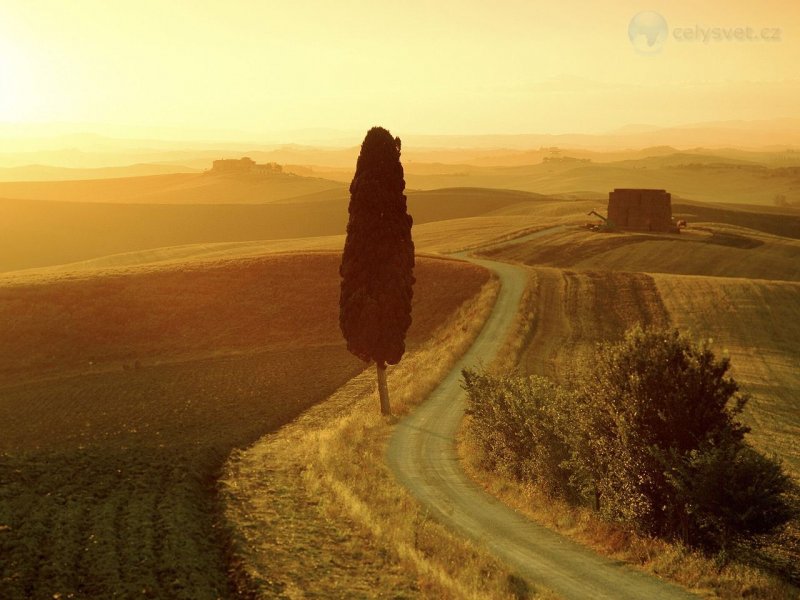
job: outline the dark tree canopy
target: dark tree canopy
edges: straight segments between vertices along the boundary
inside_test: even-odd
[[[630,523],[642,531],[659,536],[679,538],[686,543],[726,548],[733,537],[771,531],[791,517],[787,498],[792,484],[777,461],[759,454],[744,440],[749,428],[738,421],[749,396],[740,392],[736,381],[729,375],[730,359],[716,357],[706,342],[695,343],[675,330],[643,330],[637,327],[629,331],[622,342],[604,345],[594,356],[595,368],[584,377],[570,430],[574,440],[572,464],[577,478],[596,489],[601,511],[609,517]]]
[[[400,141],[383,128],[373,127],[367,134],[362,144],[350,190],[349,218],[346,241],[341,265],[340,326],[350,352],[367,362],[374,361],[380,366],[398,363],[405,351],[405,337],[411,322],[411,303],[413,292],[414,245],[411,236],[412,219],[407,210],[403,167],[400,161]]]

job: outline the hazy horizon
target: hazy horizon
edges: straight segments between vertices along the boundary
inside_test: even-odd
[[[630,123],[606,131],[594,133],[567,131],[552,133],[525,131],[511,133],[466,131],[452,134],[436,132],[394,130],[410,145],[418,148],[507,149],[533,149],[550,143],[567,147],[598,150],[636,150],[662,146],[672,146],[679,150],[703,148],[711,149],[728,148],[751,149],[800,147],[800,118],[778,117],[769,119],[696,122],[668,126],[649,123]],[[294,130],[256,132],[147,127],[127,129],[118,125],[90,123],[16,123],[0,122],[0,152],[19,153],[67,149],[103,151],[130,148],[161,147],[165,149],[201,150],[217,148],[221,151],[246,148],[259,149],[294,146],[336,149],[358,147],[369,124],[363,129],[306,128]]]
[[[700,6],[684,1],[646,6],[628,0],[609,6],[588,7],[576,2],[562,2],[556,12],[516,0],[499,7],[479,3],[378,5],[358,1],[327,6],[304,2],[283,5],[243,1],[216,6],[182,6],[150,3],[112,7],[99,1],[25,3],[11,0],[0,9],[0,120],[3,132],[28,129],[72,134],[85,132],[132,139],[178,139],[190,141],[256,141],[272,134],[280,142],[358,141],[369,126],[378,123],[406,135],[421,135],[608,134],[636,124],[665,128],[701,123],[800,117],[800,83],[792,58],[800,54],[800,8],[777,1],[739,7],[716,0]],[[651,47],[632,29],[641,11],[657,11],[665,27]]]

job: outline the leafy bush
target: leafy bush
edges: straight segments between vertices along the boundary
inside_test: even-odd
[[[574,495],[569,485],[569,472],[563,464],[569,456],[569,450],[559,432],[561,419],[565,416],[570,402],[567,392],[543,377],[497,377],[467,369],[462,372],[468,397],[468,414],[473,415],[473,432],[483,453],[483,463],[488,469],[501,470],[517,480],[535,483],[541,490],[558,497],[569,497]]]
[[[695,543],[726,550],[734,540],[770,532],[793,517],[793,509],[787,500],[792,484],[776,459],[765,457],[746,444],[727,439],[718,444],[690,453],[688,459],[678,464],[666,477],[675,490],[686,515],[682,537]]]
[[[743,441],[748,429],[737,420],[748,399],[728,373],[730,360],[716,357],[706,343],[695,344],[675,331],[645,331],[634,327],[620,343],[600,345],[592,366],[584,369],[571,392],[541,378],[497,377],[465,371],[464,376],[475,435],[483,449],[485,466],[502,469],[519,480],[534,482],[549,493],[590,500],[605,517],[628,524],[641,532],[713,548],[727,548],[735,538],[773,531],[792,517],[787,496],[793,484],[776,459],[763,456]]]
[[[583,376],[578,399],[574,449],[572,463],[581,480],[591,482],[597,493],[601,512],[612,518],[628,522],[645,532],[668,536],[684,528],[684,511],[673,487],[665,474],[687,459],[691,453],[727,438],[740,443],[747,429],[736,420],[747,400],[747,396],[739,394],[736,382],[726,375],[730,364],[727,358],[717,359],[706,345],[694,345],[676,331],[646,331],[636,328],[627,333],[623,341],[600,347],[595,360],[594,369]]]

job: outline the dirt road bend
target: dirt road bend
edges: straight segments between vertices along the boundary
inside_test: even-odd
[[[398,479],[429,510],[429,515],[482,544],[516,570],[520,576],[551,589],[567,599],[664,600],[696,598],[683,589],[596,554],[552,531],[536,524],[504,505],[475,485],[462,470],[455,450],[455,435],[465,410],[465,395],[460,386],[461,370],[483,362],[488,364],[500,351],[515,317],[527,280],[527,274],[523,268],[504,263],[467,258],[494,271],[500,279],[502,288],[493,311],[475,343],[425,402],[399,423],[390,441],[387,456],[388,463]],[[552,230],[543,230],[538,235],[547,235]]]

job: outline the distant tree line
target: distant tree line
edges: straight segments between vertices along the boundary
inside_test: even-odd
[[[546,156],[543,158],[543,162],[550,162],[573,163],[588,163],[593,162],[588,158],[582,158],[567,156]]]
[[[734,542],[776,530],[797,514],[790,497],[794,484],[777,459],[761,454],[744,440],[749,429],[738,420],[749,398],[728,374],[729,358],[717,358],[705,343],[695,344],[675,331],[644,331],[635,327],[621,342],[600,346],[591,366],[583,370],[569,390],[541,377],[497,376],[468,369],[463,372],[473,433],[478,442],[484,466],[535,486],[549,495],[574,503],[590,504],[605,517],[628,525],[638,532],[675,540],[710,550],[728,550]]]

